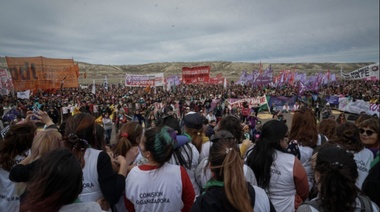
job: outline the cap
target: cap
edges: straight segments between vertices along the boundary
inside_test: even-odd
[[[189,142],[190,142],[190,140],[188,136],[182,135],[178,135],[176,136],[176,140],[177,142],[175,144],[175,148],[174,146],[175,149],[180,147],[184,145]]]
[[[194,112],[190,112],[186,114],[184,118],[184,123],[187,128],[196,129],[201,129],[203,125],[203,120],[202,116],[198,113]]]
[[[235,139],[235,138],[229,131],[225,130],[220,130],[219,132],[218,130],[215,134],[211,136],[210,140],[211,142],[215,142],[219,140],[220,139]]]
[[[328,102],[327,101],[326,106],[330,106],[330,103]]]

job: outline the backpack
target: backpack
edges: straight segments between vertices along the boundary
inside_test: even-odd
[[[360,203],[360,208],[360,212],[368,212],[366,211],[372,212],[373,210],[372,206],[372,202],[370,200],[367,196],[363,196],[359,194],[357,197],[359,199]],[[325,210],[320,206],[321,204],[321,200],[319,199],[317,200],[313,200],[304,202],[301,204],[305,204],[310,206],[314,208],[320,212],[324,212]],[[358,209],[357,209],[353,211],[356,211],[354,212],[359,211]]]

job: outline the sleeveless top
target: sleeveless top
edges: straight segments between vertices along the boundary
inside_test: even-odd
[[[83,202],[97,201],[99,198],[103,197],[98,180],[98,176],[97,165],[98,157],[101,150],[97,150],[92,148],[87,148],[84,155],[85,165],[83,169],[82,168],[83,174],[83,189],[80,195],[79,194],[79,199]]]
[[[152,170],[142,170],[137,166],[132,169],[128,175],[126,181],[126,198],[134,205],[135,211],[181,211],[184,205],[182,198],[182,182],[180,166],[166,163],[162,167]]]
[[[0,211],[19,211],[20,203],[20,194],[18,194],[17,189],[17,183],[15,183],[9,180],[9,172],[5,170],[0,167]],[[14,158],[15,164],[16,165],[26,157],[19,155],[18,155]]]

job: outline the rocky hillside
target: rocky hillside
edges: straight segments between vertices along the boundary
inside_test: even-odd
[[[214,76],[220,73],[232,80],[236,80],[244,70],[250,71],[259,69],[259,63],[232,62],[222,61],[198,62],[169,62],[155,63],[136,65],[112,65],[90,64],[78,61],[74,61],[79,64],[80,72],[83,73],[87,73],[88,78],[79,80],[85,83],[89,83],[92,78],[99,78],[104,75],[108,76],[109,80],[118,82],[122,76],[126,73],[138,74],[153,73],[163,73],[168,76],[175,74],[181,74],[182,67],[203,66],[211,66],[211,76]],[[345,73],[373,63],[364,62],[362,63],[278,63],[272,64],[272,68],[276,72],[287,69],[292,69],[296,68],[296,71],[311,73],[329,70],[334,73],[339,73],[341,67]],[[4,57],[0,57],[0,69],[7,69],[7,65]],[[263,70],[270,65],[267,63],[262,63]]]

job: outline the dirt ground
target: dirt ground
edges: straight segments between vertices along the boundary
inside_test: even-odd
[[[267,112],[268,111],[263,111],[258,114],[258,118],[264,123],[272,119],[272,115]],[[290,113],[281,113],[284,115],[284,119],[286,119],[286,123],[289,128],[290,129],[292,122],[292,118],[294,113],[292,112]],[[341,111],[336,110],[332,110],[332,113],[336,119],[341,112]]]

